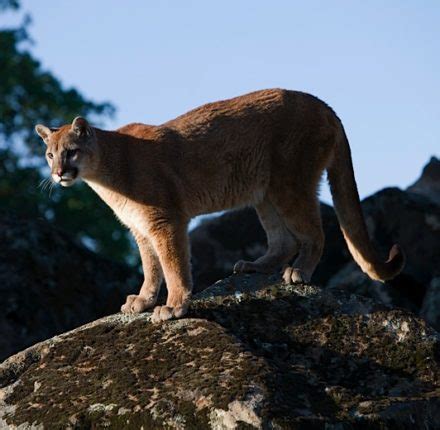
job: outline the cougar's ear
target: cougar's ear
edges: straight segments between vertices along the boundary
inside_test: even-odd
[[[48,139],[54,130],[50,128],[40,124],[39,124],[35,126],[35,130],[37,134],[41,137],[46,144],[48,143]]]
[[[87,120],[81,117],[76,117],[73,121],[71,126],[71,130],[79,137],[84,138],[89,137],[93,134],[92,129]]]

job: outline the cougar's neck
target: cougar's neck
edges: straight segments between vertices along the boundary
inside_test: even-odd
[[[100,195],[105,191],[112,192],[123,192],[126,185],[126,178],[123,176],[126,170],[127,156],[124,157],[124,142],[119,133],[110,131],[106,131],[98,129],[94,129],[96,136],[96,144],[97,156],[95,162],[94,172],[83,179]]]

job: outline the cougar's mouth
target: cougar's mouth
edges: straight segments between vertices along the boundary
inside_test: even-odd
[[[78,170],[79,169],[75,168],[66,172],[59,178],[58,183],[63,186],[66,187],[73,185],[75,183],[78,176]]]

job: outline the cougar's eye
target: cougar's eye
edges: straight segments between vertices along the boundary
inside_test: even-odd
[[[50,159],[53,159],[53,154],[51,153],[47,153],[47,157]]]
[[[68,158],[72,158],[73,157],[79,153],[79,149],[75,148],[77,149],[73,149],[67,150],[67,156]]]

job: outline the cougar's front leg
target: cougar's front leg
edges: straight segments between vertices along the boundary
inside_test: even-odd
[[[153,307],[156,303],[159,290],[163,279],[163,275],[159,259],[150,240],[146,237],[137,232],[133,231],[133,234],[138,245],[142,262],[144,277],[144,281],[142,286],[138,295],[131,295],[127,296],[126,302],[122,305],[121,310],[124,313],[139,313],[145,310]]]
[[[150,233],[150,237],[161,264],[165,279],[168,293],[167,301],[165,306],[157,306],[154,310],[152,318],[153,322],[157,322],[181,317],[187,312],[192,289],[192,284],[190,264],[190,258],[189,241],[186,221],[170,221],[161,219],[153,223]]]

